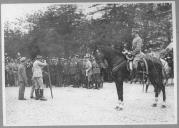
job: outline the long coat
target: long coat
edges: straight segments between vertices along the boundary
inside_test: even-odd
[[[22,64],[20,64],[18,68],[18,80],[19,82],[23,82],[27,83],[27,78],[26,71],[26,67]]]
[[[25,65],[21,64],[20,64],[18,68],[18,73],[19,87],[19,92],[18,99],[20,100],[24,99],[25,85],[27,85],[27,80],[26,69]]]

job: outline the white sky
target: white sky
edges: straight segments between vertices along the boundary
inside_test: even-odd
[[[2,11],[2,15],[3,21],[8,21],[12,22],[16,21],[16,18],[20,18],[24,17],[28,14],[31,14],[35,12],[36,11],[41,10],[45,10],[47,6],[53,5],[56,3],[32,3],[28,4],[2,4],[2,8],[1,6]],[[82,9],[84,13],[87,13],[95,9],[93,8],[94,9],[88,8],[91,4],[87,3],[80,3],[78,7],[80,8],[78,9]],[[94,18],[99,16],[99,14],[95,15],[94,14]]]
[[[24,32],[28,32],[28,29],[24,27],[29,25],[27,24],[29,23],[24,23],[20,25],[16,24],[18,23],[17,18],[20,19],[25,19],[25,16],[28,14],[32,14],[37,11],[39,10],[44,11],[46,10],[48,6],[58,4],[64,4],[62,3],[31,3],[27,4],[2,4],[1,7],[1,12],[2,20],[1,18],[2,24],[3,26],[5,22],[9,22],[11,24],[9,24],[10,26],[9,27],[13,29],[20,30]],[[82,10],[84,14],[86,14],[92,11],[96,10],[96,8],[88,8],[93,4],[89,3],[78,3],[78,9]],[[87,16],[87,18],[89,18],[93,17],[94,19],[100,17],[101,15],[101,13],[97,13],[92,16]],[[65,4],[67,4],[66,2]]]

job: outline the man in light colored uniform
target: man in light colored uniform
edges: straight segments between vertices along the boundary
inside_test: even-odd
[[[43,63],[42,60],[42,56],[38,55],[37,56],[35,62],[33,64],[33,78],[32,78],[34,81],[35,86],[35,90],[36,100],[47,100],[43,95],[44,87],[43,80],[42,69],[46,66],[47,66],[46,60],[45,59]]]
[[[134,38],[132,42],[132,55],[134,55],[133,65],[133,69],[137,70],[138,62],[144,57],[144,53],[141,52],[143,44],[143,42],[140,36],[139,35],[137,30],[136,30],[132,32],[132,36],[134,36]]]
[[[90,84],[92,72],[92,64],[89,59],[90,59],[90,55],[88,54],[86,54],[85,59],[85,63],[86,75],[88,82],[88,86],[87,84],[88,88],[90,88]]]

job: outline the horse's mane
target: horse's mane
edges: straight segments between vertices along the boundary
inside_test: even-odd
[[[108,46],[104,47],[104,46],[100,48],[103,52],[107,53],[107,55],[114,55],[123,56],[122,51],[122,50],[115,49],[111,47]]]

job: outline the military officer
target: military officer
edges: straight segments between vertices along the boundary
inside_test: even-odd
[[[139,31],[138,30],[134,30],[132,33],[132,35],[134,38],[132,42],[132,55],[134,56],[133,65],[133,69],[135,69],[136,71],[138,64],[138,62],[144,57],[144,53],[142,53],[141,49],[142,51],[143,42],[140,36],[139,35]]]
[[[46,60],[42,61],[42,56],[38,55],[37,55],[36,59],[33,64],[33,78],[35,86],[35,90],[36,100],[47,100],[43,95],[44,90],[44,86],[43,79],[42,71],[45,66],[47,66]]]
[[[27,78],[26,71],[25,62],[26,58],[24,57],[23,56],[20,60],[20,64],[18,68],[18,75],[19,87],[20,85],[19,90],[19,94],[18,99],[21,100],[27,100],[24,98],[25,86],[26,84],[27,86]]]

